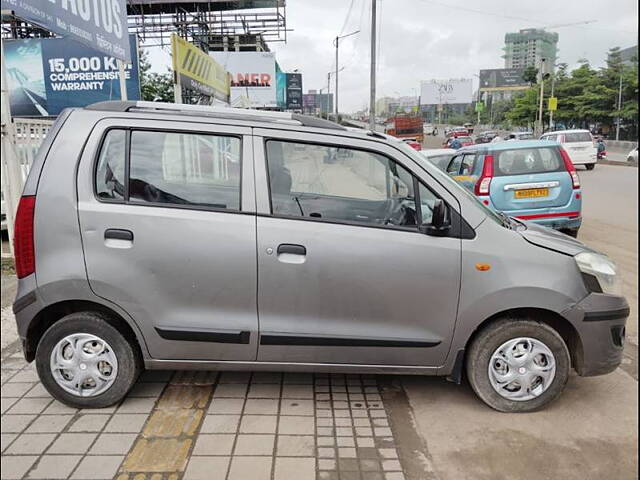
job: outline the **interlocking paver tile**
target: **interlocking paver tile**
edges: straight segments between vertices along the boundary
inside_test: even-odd
[[[353,458],[343,458],[338,458],[338,468],[341,472],[346,471],[355,471],[359,470],[359,464],[357,459]]]
[[[112,432],[125,433],[129,432],[136,433],[141,431],[148,417],[148,414],[114,414],[106,425],[104,429],[105,432]]]
[[[197,439],[192,454],[205,456],[210,455],[223,455],[227,456],[231,455],[235,439],[235,435],[229,434],[200,434]]]
[[[310,385],[301,385],[293,384],[289,385],[285,384],[282,391],[282,398],[303,399],[313,399],[314,392],[313,391],[313,387]]]
[[[274,449],[275,435],[248,434],[239,434],[237,437],[233,455],[272,455]]]
[[[94,456],[90,455],[83,458],[79,465],[72,475],[71,479],[96,480],[109,480],[113,478],[124,457],[123,455],[102,455]]]
[[[405,480],[405,475],[401,472],[386,472],[385,475],[385,480]]]
[[[118,413],[149,413],[153,408],[155,404],[156,400],[155,398],[132,398],[127,397],[119,407],[117,410]]]
[[[201,427],[201,433],[233,433],[237,432],[240,415],[207,415]]]
[[[280,416],[279,421],[279,427],[278,432],[281,434],[313,434],[315,426],[314,417],[286,416]]]
[[[238,414],[242,412],[244,405],[244,398],[214,398],[211,402],[208,409],[207,413],[216,414]]]
[[[249,479],[254,480],[269,480],[271,476],[272,458],[270,457],[232,457],[228,480],[245,480]]]
[[[94,432],[101,431],[111,416],[107,415],[99,414],[81,414],[70,426],[68,430],[72,432]]]
[[[247,414],[276,414],[278,411],[278,399],[247,399],[245,404],[244,413]]]
[[[55,434],[23,434],[14,440],[5,453],[12,454],[40,454],[52,443],[56,436]]]
[[[17,397],[5,397],[0,399],[0,413],[4,414],[11,406],[17,402],[19,398]]]
[[[355,458],[357,457],[356,453],[356,449],[351,447],[339,447],[338,450],[338,457],[343,458]]]
[[[241,418],[240,431],[242,433],[275,433],[277,425],[277,416],[273,415],[245,415]]]
[[[230,458],[228,457],[217,457],[195,456],[189,460],[189,463],[184,475],[183,480],[225,480],[229,464]]]
[[[318,459],[318,469],[321,470],[335,470],[337,467],[337,463],[335,459]]]
[[[0,461],[0,479],[5,480],[21,479],[24,475],[32,466],[39,457],[30,455],[28,456],[3,456]]]
[[[4,451],[9,445],[18,435],[19,434],[13,433],[4,433],[0,434],[0,451]]]
[[[332,447],[336,445],[336,438],[332,436],[317,436],[316,439],[317,445],[320,447]],[[293,437],[297,439],[298,436]]]
[[[276,399],[280,397],[280,390],[281,388],[279,384],[258,384],[254,383],[250,385],[247,397],[250,398],[257,398]]]
[[[32,388],[36,384],[32,383],[5,383],[0,389],[0,396],[4,398],[9,397],[20,397]]]
[[[67,406],[55,400],[41,413],[48,415],[67,414],[74,414],[78,412],[78,409]]]
[[[42,415],[37,417],[25,431],[25,433],[60,433],[72,419],[74,415]]]
[[[213,395],[214,399],[217,398],[245,398],[247,390],[247,384],[230,383],[228,384],[220,384],[216,386]]]
[[[122,433],[101,433],[91,448],[90,453],[96,455],[115,455],[128,453],[137,435],[136,434]]]
[[[55,441],[47,451],[48,454],[85,454],[97,436],[97,433],[62,433]]]
[[[166,383],[162,382],[138,382],[128,394],[129,397],[158,397],[162,392],[166,385]]]
[[[50,398],[51,396],[49,393],[41,383],[36,383],[24,396],[28,398],[37,397]]]
[[[284,435],[279,435],[277,438],[277,447],[276,456],[310,457],[314,455],[315,446],[314,437],[312,436]],[[318,437],[321,438],[327,438],[332,440],[332,437]]]
[[[336,439],[338,448],[339,447],[355,447],[355,441],[353,437],[343,436],[345,437],[337,437]]]
[[[146,437],[177,437],[181,435],[193,435],[200,424],[203,414],[203,410],[180,409],[175,410],[155,410],[152,414],[144,427],[143,434]]]
[[[82,456],[78,455],[44,455],[39,460],[33,469],[29,472],[28,479],[66,479],[79,462]]]
[[[23,431],[28,425],[37,415],[3,415],[0,424],[0,433],[18,433]]]
[[[15,375],[9,379],[9,383],[17,382],[24,383],[30,383],[39,382],[39,378],[36,371],[31,369],[26,369],[19,372]]]
[[[379,448],[378,451],[381,457],[387,459],[393,459],[397,458],[397,450],[394,448]]]
[[[151,439],[141,439],[135,443],[134,450],[130,451],[122,467],[122,472],[172,472],[184,470],[188,459],[188,453],[193,443],[191,439],[161,438],[155,438]]]
[[[282,399],[281,402],[280,412],[284,415],[297,415],[314,416],[314,403],[312,400],[296,399]]]
[[[391,460],[383,460],[382,463],[382,467],[384,471],[401,471],[402,469],[399,461],[395,459]]]
[[[315,458],[311,457],[312,458],[276,458],[275,463],[274,476],[274,480],[315,480]]]
[[[171,385],[167,386],[157,404],[157,409],[163,410],[170,409],[201,409],[206,407],[211,393],[212,386],[208,385],[181,385]],[[134,400],[149,402],[153,403],[153,398],[142,398]]]
[[[7,412],[7,414],[40,414],[52,401],[52,397],[46,398],[22,398],[11,407]],[[28,385],[26,384],[12,384],[15,385]]]

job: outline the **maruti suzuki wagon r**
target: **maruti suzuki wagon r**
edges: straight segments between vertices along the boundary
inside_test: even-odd
[[[522,412],[540,408],[561,394],[572,368],[583,376],[611,373],[621,361],[628,304],[621,295],[616,267],[606,256],[559,232],[496,214],[410,147],[373,132],[355,132],[328,121],[296,114],[141,102],[107,102],[61,112],[32,166],[18,208],[15,232],[16,268],[19,284],[14,310],[26,360],[35,362],[44,387],[57,399],[74,407],[103,407],[122,400],[143,369],[206,369],[392,373],[438,375],[459,383],[465,376],[481,399],[496,410]]]

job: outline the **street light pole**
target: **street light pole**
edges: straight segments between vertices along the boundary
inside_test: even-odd
[[[549,126],[550,130],[554,130],[554,126],[553,119],[554,110],[550,109],[549,114]],[[555,76],[555,72],[552,73],[551,86],[551,98],[555,97],[554,96]]]
[[[622,70],[620,73],[619,89],[618,96],[618,115],[616,129],[616,141],[620,140],[619,139],[620,125],[621,118],[620,115],[621,111],[622,91]]]
[[[371,131],[375,131],[375,102],[376,92],[375,94],[376,86],[376,0],[372,0],[372,6],[371,13],[372,11],[371,24],[371,54],[370,87],[370,98],[369,121],[369,127]]]
[[[338,100],[338,72],[340,71],[339,64],[339,40],[358,33],[361,31],[357,30],[345,35],[335,37],[334,44],[336,48],[336,61],[335,84],[335,117],[336,123],[338,120],[339,109]]]
[[[539,130],[538,134],[543,134],[543,110],[544,88],[544,70],[545,60],[546,59],[542,58],[540,64],[540,90],[539,113],[539,120],[538,118],[539,126]]]

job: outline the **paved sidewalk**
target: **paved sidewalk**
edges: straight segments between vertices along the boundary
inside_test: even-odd
[[[377,385],[386,381],[385,377],[350,375],[213,372],[149,371],[144,373],[130,394],[119,406],[103,409],[71,409],[53,400],[39,382],[33,364],[27,365],[17,351],[2,361],[2,461],[1,479],[43,479],[202,480],[316,480],[409,480],[425,477],[412,465],[408,470],[418,474],[404,474],[396,443],[396,433],[382,395],[398,396],[396,389]],[[411,424],[407,410],[395,415],[398,429]],[[411,463],[410,452],[417,453],[417,448],[408,447],[407,463]]]

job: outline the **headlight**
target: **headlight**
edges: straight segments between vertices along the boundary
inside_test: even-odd
[[[583,274],[590,275],[596,278],[603,293],[617,295],[621,295],[621,283],[617,272],[617,268],[614,262],[604,255],[588,252],[583,252],[574,257],[580,270]]]

